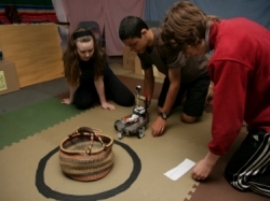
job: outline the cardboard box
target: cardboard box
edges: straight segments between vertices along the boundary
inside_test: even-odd
[[[0,60],[0,95],[1,95],[15,91],[20,89],[19,84],[16,68],[15,64],[12,62],[6,60],[2,60],[1,62]]]
[[[136,56],[135,59],[135,74],[144,75],[144,70],[142,69],[140,60],[138,56]],[[154,65],[153,64],[153,69],[154,77],[164,79],[165,77],[165,75],[157,70],[156,66]]]
[[[125,69],[134,71],[135,69],[135,57],[138,55],[128,47],[126,45],[123,50],[123,68]]]

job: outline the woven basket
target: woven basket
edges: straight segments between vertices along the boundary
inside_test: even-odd
[[[114,158],[112,150],[113,142],[114,142],[113,138],[103,134],[99,130],[93,129],[86,127],[82,127],[77,130],[64,139],[60,145],[59,158],[62,171],[69,177],[75,180],[80,181],[92,181],[97,180],[102,178],[108,174],[112,168],[114,162]]]

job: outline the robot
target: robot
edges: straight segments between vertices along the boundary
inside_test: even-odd
[[[149,103],[147,95],[145,97],[141,97],[140,94],[141,86],[137,85],[139,86],[136,86],[136,104],[133,110],[132,114],[126,116],[122,118],[115,121],[114,126],[115,129],[118,133],[118,139],[122,139],[123,135],[133,136],[137,136],[140,140],[145,134],[145,130],[147,125],[149,121],[149,116],[147,111]],[[140,100],[144,102],[144,106],[140,106],[139,103]]]

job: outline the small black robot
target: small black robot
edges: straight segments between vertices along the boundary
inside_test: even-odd
[[[133,113],[122,118],[118,120],[114,123],[114,126],[118,133],[118,139],[122,139],[123,135],[133,136],[137,136],[139,138],[143,138],[145,134],[145,130],[149,120],[148,112],[147,111],[149,103],[147,95],[145,97],[141,97],[140,94],[141,86],[137,86],[136,89],[136,104],[133,110]],[[144,106],[140,106],[139,103],[140,100],[144,102]]]

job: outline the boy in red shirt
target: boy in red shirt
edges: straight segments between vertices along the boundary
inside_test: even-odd
[[[161,35],[165,45],[167,45],[175,51],[184,50],[186,56],[192,56],[201,55],[211,50],[215,51],[209,62],[208,67],[211,79],[214,83],[214,90],[212,132],[213,139],[208,144],[209,151],[205,157],[195,165],[192,175],[195,180],[203,180],[208,176],[219,157],[225,154],[240,131],[243,121],[247,122],[249,134],[229,162],[225,171],[225,176],[227,180],[231,185],[240,190],[251,190],[262,195],[270,196],[270,31],[256,23],[244,18],[238,18],[227,20],[219,20],[218,18],[207,16],[197,7],[193,4],[187,1],[182,1],[174,4],[166,14]]]

